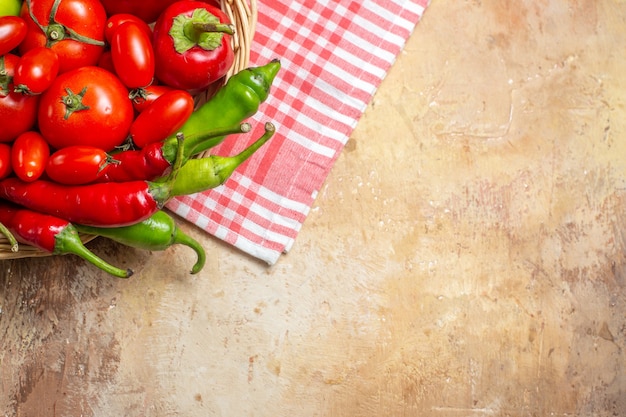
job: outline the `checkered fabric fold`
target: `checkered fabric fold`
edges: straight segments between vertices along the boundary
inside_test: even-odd
[[[358,1],[304,0],[279,0],[259,3],[258,23],[251,54],[251,65],[262,65],[275,58],[281,59],[282,68],[275,81],[268,99],[251,121],[256,127],[252,134],[244,136],[251,141],[262,134],[264,122],[271,121],[278,127],[275,136],[251,158],[223,185],[210,191],[174,199],[168,205],[169,209],[216,237],[271,265],[291,248],[329,172],[371,99],[427,7],[430,0],[362,0]],[[220,155],[236,154],[248,145],[242,136],[235,140],[227,140],[211,152]]]

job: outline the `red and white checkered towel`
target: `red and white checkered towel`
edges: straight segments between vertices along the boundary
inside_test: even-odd
[[[271,121],[276,125],[277,134],[233,174],[225,184],[211,191],[175,199],[169,203],[168,208],[215,236],[272,265],[291,248],[326,177],[378,87],[428,5],[430,0],[274,0],[259,3],[258,21],[251,53],[251,66],[262,65],[274,58],[280,58],[282,68],[274,82],[269,98],[250,121],[259,128],[250,138],[258,137],[264,122]],[[238,153],[248,144],[227,140],[211,153],[226,155]]]

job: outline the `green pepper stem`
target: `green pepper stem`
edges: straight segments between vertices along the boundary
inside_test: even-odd
[[[273,124],[269,122],[265,124],[265,133],[250,146],[237,155],[225,157],[216,155],[212,155],[207,157],[189,160],[185,166],[181,169],[180,179],[174,182],[171,191],[171,196],[176,196],[187,195],[205,191],[223,184],[232,174],[236,169],[259,149],[264,144],[272,137],[275,132],[275,128]]]
[[[191,134],[185,136],[185,143],[183,151],[183,160],[186,161],[197,153],[196,148],[203,147],[208,142],[212,142],[220,143],[227,135],[235,134],[248,133],[251,129],[251,123],[240,123],[234,126],[221,127]],[[176,137],[166,140],[162,149],[163,157],[172,165],[175,161],[178,149]]]
[[[5,60],[5,56],[0,56],[0,97],[5,97],[10,93],[9,86],[11,84],[13,77],[9,76],[6,67]]]
[[[191,271],[192,274],[197,274],[203,268],[206,261],[206,254],[204,249],[201,244],[191,237],[180,230],[173,217],[162,211],[158,211],[144,221],[127,226],[109,228],[105,227],[97,227],[78,224],[74,225],[79,232],[97,236],[101,236],[131,247],[154,251],[161,251],[170,247],[175,244],[181,244],[192,248],[195,252],[197,256],[197,260]]]
[[[171,26],[169,32],[175,51],[180,54],[183,54],[195,47],[199,47],[206,51],[212,51],[222,46],[222,43],[224,34],[234,35],[234,28],[230,25],[221,23],[218,17],[214,15],[204,8],[200,7],[193,10],[190,17],[188,14],[179,14],[172,19]]]
[[[180,132],[176,134],[177,146],[176,154],[170,174],[161,181],[150,182],[150,193],[156,202],[159,209],[163,208],[172,196],[173,197],[172,191],[180,170],[184,164],[183,159],[184,139],[184,134]]]
[[[264,126],[265,130],[264,134],[251,145],[235,156],[229,157],[214,156],[215,169],[215,174],[219,177],[222,183],[226,181],[238,167],[250,157],[274,135],[275,131],[275,127],[271,122],[267,122]]]
[[[188,157],[201,154],[224,141],[224,136],[216,136],[212,138],[197,137],[194,141],[193,136],[209,129],[234,125],[243,121],[254,115],[258,110],[260,105],[268,98],[270,88],[281,67],[281,63],[277,58],[264,65],[245,69],[238,72],[228,79],[226,83],[217,90],[208,100],[192,113],[180,130],[191,140],[187,142],[185,152]],[[167,155],[165,148],[172,148],[175,143],[175,138],[171,136],[166,140],[163,154]],[[166,156],[167,161],[173,160]]]
[[[200,243],[182,231],[177,227],[174,232],[172,244],[181,244],[187,246],[191,248],[196,252],[197,260],[193,267],[192,266],[191,274],[196,274],[202,270],[205,264],[206,260],[206,254],[204,249]]]
[[[11,252],[16,252],[19,250],[19,246],[17,241],[13,234],[11,232],[4,224],[0,222],[0,233],[1,233],[6,237],[10,244],[11,248]]]
[[[59,232],[55,238],[55,254],[69,254],[69,253],[77,255],[104,271],[114,276],[121,278],[129,278],[133,273],[133,271],[129,269],[124,270],[116,267],[108,263],[86,248],[80,239],[77,229],[73,225],[69,225]]]
[[[233,26],[229,24],[217,23],[190,22],[189,22],[191,24],[187,24],[185,28],[185,33],[192,39],[198,39],[202,34],[210,32],[215,33],[225,33],[229,35],[234,35],[234,30]]]

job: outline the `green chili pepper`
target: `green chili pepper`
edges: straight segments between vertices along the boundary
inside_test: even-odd
[[[183,159],[186,160],[211,148],[222,142],[226,136],[205,137],[205,133],[217,129],[235,126],[256,113],[261,105],[268,97],[271,86],[281,67],[280,60],[273,60],[262,66],[247,68],[235,74],[208,100],[193,113],[179,131],[186,137]],[[164,158],[169,161],[174,161],[177,146],[174,134],[164,142],[162,150]]]
[[[240,165],[244,162],[272,137],[275,132],[275,128],[273,124],[269,122],[265,124],[265,133],[251,145],[235,156],[226,156],[211,155],[203,158],[191,159],[184,164],[179,170],[178,175],[173,182],[172,187],[170,191],[172,196],[176,196],[187,195],[208,190],[216,187],[224,183]]]
[[[110,228],[104,228],[81,225],[74,225],[78,230],[83,233],[105,237],[131,247],[153,251],[161,251],[166,249],[175,244],[182,244],[191,248],[196,252],[197,260],[190,273],[195,274],[201,271],[204,266],[206,259],[205,251],[201,244],[178,228],[174,219],[169,215],[163,211],[158,211],[146,220],[129,226]]]

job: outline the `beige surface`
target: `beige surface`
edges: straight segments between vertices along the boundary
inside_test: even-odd
[[[185,273],[195,259],[186,247],[152,255],[97,241],[91,247],[107,259],[135,268],[137,274],[127,282],[110,278],[71,257],[3,262],[0,301],[0,416],[437,416],[626,416],[626,260],[625,256],[626,124],[626,3],[619,1],[472,1],[434,0],[331,172],[291,253],[270,269],[186,225],[193,235],[203,239],[210,256],[202,276],[192,277]]]

